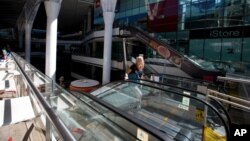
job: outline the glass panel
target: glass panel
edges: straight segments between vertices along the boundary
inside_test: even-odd
[[[141,83],[156,87],[161,88],[179,93],[193,96],[213,104],[221,113],[221,114],[224,118],[226,122],[227,120],[228,125],[232,123],[228,114],[222,105],[215,100],[213,99],[208,98],[208,100],[206,100],[206,98],[205,94],[198,92],[199,91],[199,87],[204,87],[215,90],[218,90],[218,86],[215,86],[215,85],[208,82],[198,80],[179,77],[168,75],[155,75],[155,74],[152,76],[148,78],[153,78],[158,77],[159,81],[163,83],[156,83],[152,81],[143,80],[139,80],[141,81]]]
[[[22,57],[20,57],[13,53],[13,56],[18,59],[17,60],[23,70],[25,71],[29,78],[35,86],[39,92],[40,91],[43,95],[44,97],[52,92],[53,80],[38,70],[33,66],[32,65],[27,63]]]
[[[139,8],[135,8],[137,9],[133,9],[132,14],[132,15],[136,15],[139,14]]]
[[[245,10],[245,15],[250,15],[250,2],[246,5]]]
[[[224,15],[224,25],[225,27],[235,25],[242,25],[243,23],[243,5],[233,5],[235,4],[231,5],[225,8]]]
[[[125,12],[121,12],[120,14],[120,18],[124,18],[126,15],[125,16],[126,13]]]
[[[124,7],[124,12],[126,12],[127,11],[129,7],[128,2],[130,1],[125,1],[123,5],[120,6]]]
[[[133,7],[133,0],[127,0],[126,2],[127,6],[126,4],[126,10],[131,10]]]
[[[81,102],[75,98],[65,93],[62,89],[59,89],[56,91],[57,95],[52,96],[48,99],[47,100],[58,116],[77,140],[82,141],[88,140],[89,141],[115,140],[125,140],[129,141],[132,140],[136,140],[135,136],[133,136],[129,134],[120,127],[114,124],[114,123],[107,119],[102,114],[101,116],[100,111],[97,111],[91,107]],[[100,106],[99,108],[104,108]]]
[[[126,16],[131,16],[132,14],[132,10],[127,10],[126,12]]]
[[[140,1],[138,0],[133,0],[133,8],[135,8],[139,7],[139,5]]]
[[[159,2],[159,0],[148,0],[149,3],[154,3]]]
[[[204,16],[205,14],[205,9],[206,5],[205,5],[204,1],[195,1],[197,2],[193,1],[192,0],[191,7],[191,14],[192,18],[199,18],[199,16]]]
[[[207,39],[205,40],[204,55],[204,59],[209,60],[220,60],[221,48],[221,39]]]
[[[190,56],[193,55],[203,58],[203,48],[204,40],[190,40],[189,53]]]
[[[250,52],[250,38],[244,38],[243,44],[242,57],[242,61],[244,62],[248,62],[249,64],[250,60],[250,54],[249,56]]]
[[[223,39],[222,46],[222,60],[229,61],[240,61],[241,51],[242,39],[240,38],[231,38],[229,39]]]
[[[200,80],[198,79],[188,78],[184,77],[180,77],[172,75],[164,74],[154,74],[146,76],[157,83],[156,78],[157,80],[159,79],[160,84],[154,85],[153,86],[161,87],[158,85],[164,85],[173,86],[174,88],[177,87],[195,91],[197,92],[199,88],[197,87],[201,86],[205,86],[211,89],[218,89],[218,86],[215,85],[209,82]],[[172,89],[172,87],[167,87],[170,89]],[[147,81],[145,80],[140,80],[143,81]],[[152,85],[151,83],[150,85]]]
[[[145,6],[145,0],[136,0],[140,2],[140,4],[139,2],[140,6]]]
[[[122,12],[126,10],[126,7],[124,6],[126,1],[120,1],[120,7],[119,5],[120,9],[120,12]]]
[[[35,100],[34,102],[40,101],[41,105],[38,106],[44,106],[44,111],[51,116],[55,116],[55,115],[59,118],[59,121],[56,125],[67,128],[65,129],[58,129],[60,133],[60,131],[69,131],[73,137],[77,140],[82,141],[101,141],[105,140],[110,141],[125,141],[148,140],[158,140],[163,137],[156,137],[145,131],[140,128],[146,129],[143,125],[138,127],[139,124],[135,122],[133,123],[119,115],[102,106],[96,102],[93,102],[90,104],[86,102],[91,100],[82,95],[81,99],[84,98],[88,101],[82,101],[69,93],[57,84],[53,84],[53,87],[47,87],[46,82],[44,88],[45,89],[50,89],[49,93],[41,91],[34,94],[45,96],[42,100],[40,98]],[[37,73],[35,68],[13,53],[16,58],[27,75],[29,80],[33,81],[30,85],[36,84],[38,78],[42,80],[47,77],[43,74]],[[26,82],[24,90],[31,90],[26,88],[28,86]],[[34,91],[32,91],[30,96],[33,98]],[[39,76],[37,79],[36,76],[35,75],[39,74]],[[48,119],[52,122],[55,120]],[[58,121],[57,118],[55,121]]]
[[[105,101],[136,118],[152,126],[165,133],[172,138],[178,140],[202,140],[203,136],[202,132],[203,130],[203,126],[207,127],[225,138],[226,134],[226,130],[227,126],[223,125],[223,121],[210,107],[206,106],[202,102],[192,98],[187,95],[183,94],[178,94],[173,92],[162,90],[144,85],[138,84],[131,82],[117,82],[105,86],[101,88],[96,91],[92,92],[92,94]],[[206,117],[204,117],[204,112],[208,113]],[[208,108],[207,111],[204,109]]]
[[[140,7],[140,13],[146,13],[147,11],[147,9],[145,5],[144,7]]]
[[[244,21],[245,23],[243,24],[247,25],[250,25],[250,16],[246,16]]]

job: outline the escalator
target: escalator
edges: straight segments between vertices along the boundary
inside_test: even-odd
[[[28,119],[24,118],[30,115],[26,113],[31,111],[38,114],[33,118],[42,120],[41,125],[42,127],[46,127],[46,129],[42,128],[40,129],[46,131],[46,140],[82,141],[147,141],[172,141],[171,138],[153,128],[134,119],[118,110],[114,107],[106,106],[100,99],[88,97],[85,95],[78,96],[71,93],[64,89],[47,76],[38,70],[15,53],[12,53],[13,59],[13,69],[18,72],[16,77],[15,75],[16,84],[20,85],[19,89],[24,91],[20,94],[18,100],[19,105],[30,105],[30,107],[21,107],[22,111],[26,111],[23,113],[19,113],[18,117],[22,117],[22,121]],[[13,128],[14,134],[21,129],[16,126]],[[5,110],[11,110],[14,105],[8,105]],[[18,107],[14,106],[16,110],[20,110],[20,106]],[[25,98],[25,101],[20,101],[20,98]],[[15,122],[15,117],[10,115]],[[30,122],[38,122],[36,121],[27,121]],[[28,132],[34,131],[29,129]],[[38,135],[38,131],[34,134]],[[31,101],[27,103],[30,98]],[[41,134],[45,134],[42,131]],[[9,133],[9,131],[5,134]]]
[[[174,140],[185,141],[209,140],[210,136],[206,133],[212,133],[213,137],[212,138],[216,140],[229,140],[230,131],[229,130],[230,120],[226,114],[225,110],[221,111],[223,107],[211,105],[210,103],[205,102],[204,95],[196,93],[189,91],[191,95],[187,94],[183,94],[184,90],[180,88],[175,88],[174,90],[170,90],[170,87],[163,85],[151,82],[144,81],[140,83],[133,81],[128,80],[126,81],[119,81],[113,82],[103,86],[90,94],[95,96],[103,101],[108,103],[129,115],[133,116],[134,118],[155,128],[159,131],[164,133],[168,136]]]
[[[194,78],[215,82],[217,78],[217,76],[222,76],[225,74],[224,73],[211,66],[212,65],[208,63],[203,60],[195,58],[187,57],[187,56],[180,53],[174,49],[168,44],[162,41],[150,36],[149,33],[148,33],[137,28],[130,26],[126,26],[128,27],[124,27],[120,28],[120,35],[126,37],[135,37],[139,40],[144,44],[148,46],[154,50],[161,56],[165,59],[166,59],[177,67],[179,68],[187,74]]]

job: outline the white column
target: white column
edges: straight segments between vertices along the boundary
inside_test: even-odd
[[[111,64],[111,60],[112,42],[112,37],[113,23],[115,15],[114,11],[115,11],[116,4],[117,0],[101,0],[101,2],[103,13],[104,21],[105,25],[104,42],[103,62],[103,69],[102,80],[102,84],[105,84],[110,82]]]
[[[58,3],[53,1],[46,1],[44,2],[47,16],[47,21],[46,40],[46,67],[45,71],[46,75],[55,80],[56,66],[57,47],[57,20],[58,14],[60,10],[61,4],[61,2]]]
[[[30,63],[30,59],[31,49],[31,33],[32,25],[31,24],[27,22],[26,24],[25,22],[25,57],[26,61]]]
[[[113,26],[114,16],[115,16],[114,12],[105,12],[103,13],[105,25],[104,41],[104,45],[103,62],[103,71],[102,80],[102,84],[105,84],[110,82],[111,65],[111,61],[112,41],[112,36]]]

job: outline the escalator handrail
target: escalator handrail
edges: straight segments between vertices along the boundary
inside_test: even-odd
[[[21,72],[21,73],[24,77],[28,84],[31,88],[35,95],[37,99],[43,108],[48,118],[54,126],[55,128],[63,139],[63,140],[67,140],[76,141],[72,134],[63,122],[61,121],[53,110],[45,100],[38,90],[37,89],[29,78],[28,76],[22,68],[18,61],[17,62],[16,54],[12,52],[11,55],[12,55],[15,62],[16,62],[17,66]]]

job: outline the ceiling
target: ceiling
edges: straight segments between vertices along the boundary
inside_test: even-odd
[[[9,28],[15,27],[16,25],[17,20],[23,8],[26,1],[27,0],[0,0],[0,29]]]
[[[58,31],[61,32],[72,32],[79,31],[83,26],[84,20],[88,18],[86,18],[88,11],[89,10],[92,5],[93,7],[94,0],[63,0],[61,5],[61,9],[58,18]],[[24,5],[27,0],[0,0],[0,29],[9,28],[16,28],[18,18],[23,9]],[[33,24],[33,29],[40,29],[45,30],[46,28],[46,15],[45,8],[43,3],[41,3]]]

